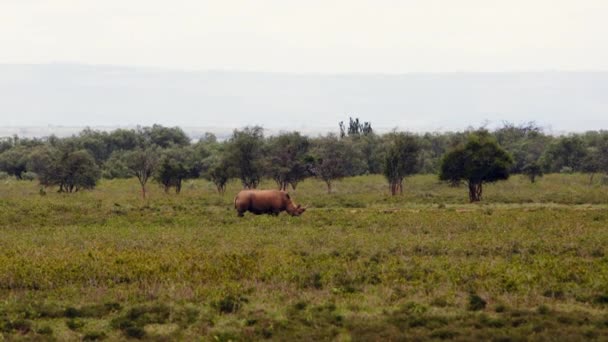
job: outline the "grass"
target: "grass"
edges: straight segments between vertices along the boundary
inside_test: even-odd
[[[0,186],[0,338],[53,340],[179,339],[232,340],[390,340],[409,339],[497,340],[608,339],[608,188],[589,184],[587,175],[569,175],[547,175],[534,185],[519,177],[485,187],[484,203],[468,205],[466,190],[439,184],[434,176],[417,176],[407,180],[403,196],[388,197],[386,182],[379,176],[352,177],[337,183],[333,194],[326,194],[323,184],[310,179],[291,193],[297,202],[310,207],[302,217],[237,216],[231,204],[239,184],[231,183],[225,196],[216,195],[211,184],[199,180],[188,182],[180,195],[166,194],[152,184],[148,201],[141,201],[137,180],[102,181],[96,190],[68,195],[49,191],[42,197],[35,182],[4,181]]]

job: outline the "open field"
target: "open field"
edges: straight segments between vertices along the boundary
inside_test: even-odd
[[[261,340],[421,340],[425,339],[484,340],[608,340],[608,186],[590,185],[588,175],[548,175],[533,184],[518,175],[505,182],[485,187],[483,203],[469,205],[466,190],[438,183],[436,176],[416,176],[406,181],[404,195],[390,198],[385,180],[379,175],[349,178],[334,184],[334,194],[326,194],[324,184],[310,179],[291,192],[296,202],[310,207],[302,217],[237,215],[231,204],[240,184],[231,183],[225,196],[216,195],[213,185],[201,180],[186,183],[181,195],[163,193],[156,185],[150,185],[150,198],[143,202],[136,179],[102,181],[96,190],[68,195],[50,191],[42,197],[35,182],[1,181],[0,186],[0,339],[79,340],[142,338],[160,340]],[[275,187],[269,181],[263,187]]]

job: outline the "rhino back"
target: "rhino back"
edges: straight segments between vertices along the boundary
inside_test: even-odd
[[[251,205],[257,209],[264,210],[279,210],[284,209],[285,204],[283,194],[276,190],[259,190],[261,191],[256,191],[251,194],[252,198]]]

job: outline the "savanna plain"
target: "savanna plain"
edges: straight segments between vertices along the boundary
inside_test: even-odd
[[[419,175],[406,179],[402,196],[389,196],[387,182],[380,176],[358,176],[337,182],[331,195],[318,180],[307,180],[290,192],[295,202],[309,207],[302,216],[236,215],[232,202],[241,185],[231,182],[224,196],[217,194],[213,185],[203,180],[187,181],[179,196],[149,184],[149,199],[142,200],[137,180],[103,180],[94,190],[62,195],[49,188],[44,194],[35,182],[7,180],[0,182],[0,340],[215,340],[301,340],[382,341],[443,339],[458,340],[542,341],[547,340],[608,340],[608,186],[581,174],[549,174],[532,184],[521,175],[484,187],[484,198],[481,204],[469,204],[465,187],[450,187],[432,175]],[[275,188],[273,182],[264,182],[261,188]]]

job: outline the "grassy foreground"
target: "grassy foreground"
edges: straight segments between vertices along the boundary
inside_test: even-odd
[[[11,181],[0,183],[0,340],[122,340],[130,338],[161,340],[415,340],[438,339],[471,340],[607,340],[608,332],[608,186],[588,185],[588,175],[548,175],[533,185],[520,176],[485,188],[483,204],[468,205],[466,190],[439,184],[434,176],[416,176],[406,181],[404,195],[390,198],[383,177],[369,176],[347,179],[335,185],[335,194],[327,195],[323,184],[311,179],[292,192],[295,201],[311,208],[299,218],[249,215],[238,219],[231,203],[239,185],[232,183],[224,197],[215,194],[212,185],[204,181],[188,182],[180,195],[166,194],[153,185],[149,200],[141,201],[137,180],[103,181],[96,190],[69,195],[50,192],[41,197],[36,183]]]

